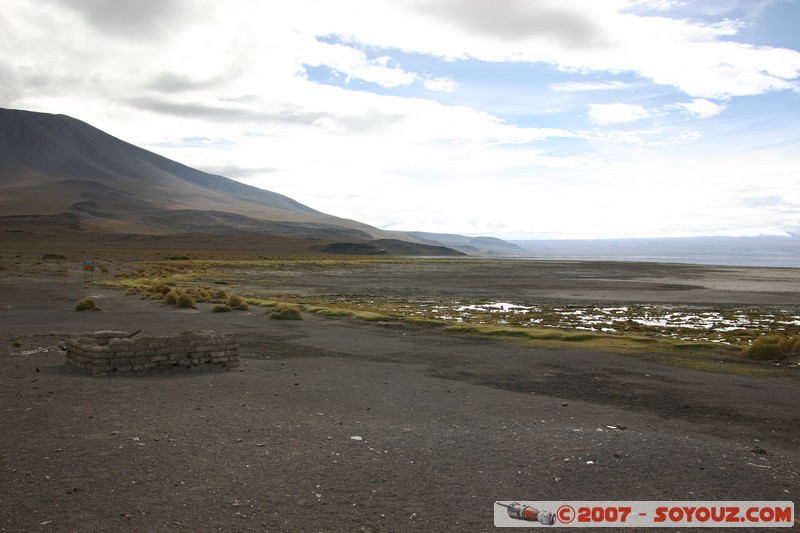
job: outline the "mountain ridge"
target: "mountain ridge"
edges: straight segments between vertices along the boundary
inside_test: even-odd
[[[106,234],[155,235],[214,235],[222,237],[271,238],[309,242],[309,249],[320,242],[360,242],[381,239],[388,253],[430,255],[434,251],[451,255],[462,255],[437,243],[429,244],[356,221],[322,213],[289,197],[195,169],[119,139],[87,123],[66,115],[0,108],[0,221],[10,234],[33,234],[33,228],[49,231],[88,231]]]
[[[306,214],[305,219],[320,216],[333,218],[285,196],[197,170],[114,137],[86,123],[65,115],[53,115],[16,110],[0,109],[0,175],[7,186],[11,171],[35,184],[41,181],[66,185],[76,179],[104,186],[107,194],[126,192],[133,186],[146,204],[161,207],[180,200],[158,197],[157,193],[167,185],[174,187],[183,186],[181,193],[194,195],[184,202],[203,200],[207,203],[225,203],[230,200],[220,195],[236,198],[247,204],[274,210],[269,214],[290,220],[300,218],[299,213]],[[84,192],[97,195],[98,190]]]

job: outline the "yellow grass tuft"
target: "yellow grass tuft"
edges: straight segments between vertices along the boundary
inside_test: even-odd
[[[228,297],[227,292],[221,289],[218,289],[212,293],[214,298],[222,300],[223,299],[227,299]]]
[[[283,320],[304,320],[299,306],[295,304],[288,304],[282,303],[275,307],[275,308],[269,316],[270,319]]]
[[[757,338],[752,345],[746,348],[743,352],[744,356],[749,359],[758,361],[779,360],[787,359],[791,348],[787,339],[781,335],[775,334],[768,334]]]
[[[184,308],[195,309],[197,308],[193,299],[189,294],[185,293],[180,295],[177,299],[176,303],[176,307],[180,308]]]
[[[80,300],[76,303],[75,310],[77,311],[81,311],[93,309],[98,309],[95,302],[93,298],[87,297]]]
[[[236,295],[231,295],[228,299],[228,305],[233,309],[244,311],[249,311],[250,309],[249,305],[245,299],[240,296]]]

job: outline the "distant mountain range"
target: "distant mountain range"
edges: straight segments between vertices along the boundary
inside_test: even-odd
[[[756,266],[800,268],[800,236],[761,236],[757,237],[705,237],[614,239],[598,240],[541,240],[513,241],[530,256],[539,258],[572,260],[660,262],[739,266]]]
[[[197,170],[125,142],[72,117],[0,108],[0,231],[29,231],[46,228],[92,233],[127,235],[202,235],[264,237],[307,242],[309,248],[334,253],[394,253],[404,255],[450,255],[502,253],[515,247],[499,239],[384,231],[363,223],[322,213],[285,196]]]

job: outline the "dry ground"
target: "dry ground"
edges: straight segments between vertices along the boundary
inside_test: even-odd
[[[75,261],[61,267],[25,255],[5,258],[0,280],[0,531],[493,531],[493,502],[506,500],[793,500],[800,491],[800,414],[798,381],[737,376],[666,366],[625,356],[568,349],[545,349],[403,325],[388,326],[307,315],[302,322],[271,321],[259,310],[212,315],[207,304],[189,312],[98,287],[86,289]],[[241,344],[242,369],[236,371],[100,377],[66,366],[56,346],[67,333],[103,329],[142,330],[150,335],[202,328],[236,332]],[[702,300],[747,300],[747,289],[728,270],[702,284]],[[410,274],[393,282],[397,288],[429,285],[440,292],[448,290],[446,272],[436,280]],[[613,264],[596,280],[613,279],[611,290],[638,297]],[[586,270],[575,266],[574,283],[550,289],[586,295]],[[93,295],[104,311],[74,312],[75,301]],[[772,301],[798,290],[793,284],[772,280]],[[673,300],[677,293],[650,283],[646,288]],[[390,281],[360,280],[379,292]],[[673,278],[686,284],[686,272],[675,267]],[[323,276],[304,281],[317,287],[330,281]],[[752,285],[751,296],[757,301],[765,296]],[[751,453],[754,443],[769,453]],[[544,277],[534,282],[547,291]],[[487,288],[500,282],[485,278]]]

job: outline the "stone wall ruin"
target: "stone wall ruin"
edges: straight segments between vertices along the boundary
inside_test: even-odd
[[[104,375],[118,373],[142,373],[179,368],[195,370],[210,369],[227,369],[239,367],[238,344],[235,335],[228,333],[217,333],[213,331],[186,331],[174,336],[139,336],[135,333],[123,331],[99,331],[92,333],[82,333],[66,339],[65,343],[67,364],[89,369],[93,375]]]

